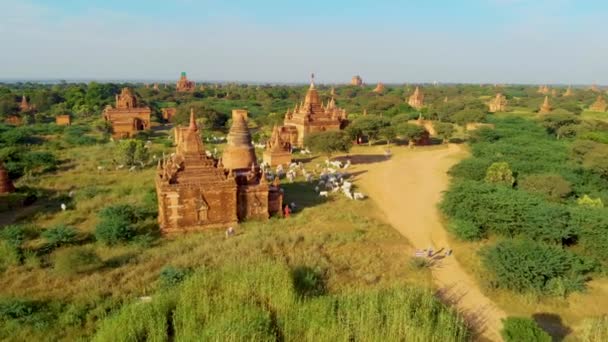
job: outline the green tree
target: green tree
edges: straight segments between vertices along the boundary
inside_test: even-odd
[[[318,132],[310,135],[305,138],[304,144],[314,152],[324,154],[329,157],[336,152],[343,152],[347,153],[349,151],[352,144],[348,135],[342,131],[330,131],[328,132]]]
[[[495,162],[490,165],[486,172],[485,181],[488,183],[503,184],[509,186],[513,186],[515,179],[510,168],[508,163],[504,162]]]
[[[118,141],[117,146],[117,155],[119,163],[129,166],[135,165],[143,163],[144,164],[149,161],[149,155],[148,150],[145,145],[143,141],[139,140],[131,139],[126,139]]]
[[[365,116],[362,116],[358,118],[351,122],[347,128],[347,131],[352,139],[354,140],[361,136],[367,137],[370,145],[371,145],[372,141],[378,139],[380,135],[381,130],[389,125],[389,121],[382,116],[374,115],[369,115]]]
[[[451,120],[456,123],[463,126],[468,123],[481,122],[485,121],[486,113],[479,109],[466,109],[456,112],[453,116],[452,114]]]
[[[546,174],[539,174],[529,175],[518,181],[519,188],[530,192],[542,194],[551,200],[556,201],[565,198],[572,193],[572,188],[570,183],[558,174],[552,173],[548,173]]]
[[[422,138],[427,134],[426,130],[422,127],[414,124],[407,123],[396,126],[395,129],[398,135],[408,140],[411,147],[418,140]]]
[[[452,136],[454,132],[454,127],[452,124],[443,122],[434,122],[433,126],[436,132],[438,137],[441,138],[444,143],[446,143]]]

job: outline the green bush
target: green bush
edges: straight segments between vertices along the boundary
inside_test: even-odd
[[[554,201],[560,200],[565,198],[573,191],[570,183],[558,174],[552,173],[546,174],[535,174],[524,177],[518,182],[519,187],[523,190],[544,195],[547,198]]]
[[[454,219],[448,226],[452,233],[454,233],[459,239],[467,241],[478,240],[484,237],[484,232],[481,227],[469,221],[465,220],[458,219]]]
[[[60,225],[45,231],[40,235],[46,240],[48,247],[54,248],[65,245],[76,243],[77,231],[75,228],[68,226]]]
[[[54,266],[56,271],[61,274],[68,275],[91,272],[101,267],[103,264],[101,260],[94,250],[89,247],[73,247],[57,251],[54,256]]]
[[[291,274],[292,276],[294,289],[298,293],[300,297],[312,297],[324,294],[326,290],[324,276],[320,270],[305,266],[300,266],[293,269]]]
[[[136,208],[130,205],[122,204],[105,207],[98,214],[100,221],[95,228],[95,236],[97,240],[109,245],[114,245],[120,243],[127,242],[133,239],[136,234],[135,224],[139,221],[143,219],[143,214]]]
[[[596,264],[560,248],[529,240],[506,240],[498,243],[494,246],[488,247],[482,250],[482,260],[484,265],[494,276],[495,280],[493,286],[500,288],[505,288],[520,292],[533,291],[545,294],[553,294],[556,280],[560,279],[561,284],[565,287],[563,294],[584,289],[584,283],[586,279],[586,274],[594,270]]]
[[[159,279],[162,287],[173,287],[177,285],[183,281],[190,274],[190,270],[176,267],[172,266],[165,266],[161,271],[159,275]]]
[[[508,317],[503,320],[503,328],[501,331],[501,336],[505,342],[551,342],[552,340],[551,336],[541,329],[535,321],[529,318],[521,317]]]
[[[502,184],[508,186],[513,186],[515,179],[510,168],[508,163],[504,162],[496,162],[491,164],[488,168],[486,172],[485,181],[489,183]]]

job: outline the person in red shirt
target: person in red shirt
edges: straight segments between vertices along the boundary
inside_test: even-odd
[[[289,218],[290,216],[291,210],[289,206],[290,205],[285,205],[284,210],[284,216],[285,218]]]

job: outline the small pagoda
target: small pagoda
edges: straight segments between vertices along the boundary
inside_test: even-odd
[[[21,113],[30,112],[33,108],[34,107],[30,105],[25,95],[23,95],[21,101],[19,105],[19,109]]]
[[[363,84],[362,78],[358,75],[356,75],[351,78],[351,82],[350,84],[354,86],[362,86]]]
[[[378,82],[376,87],[373,90],[373,92],[379,94],[384,92],[385,88],[384,84],[380,82]]]
[[[498,112],[505,112],[506,110],[507,102],[506,98],[503,94],[499,93],[497,93],[494,99],[491,100],[488,104],[489,108],[489,112],[493,113]]]
[[[591,111],[601,112],[605,112],[608,106],[607,102],[606,101],[602,95],[598,95],[598,96],[596,100],[589,108]]]
[[[274,126],[270,140],[266,144],[266,148],[263,154],[263,161],[273,167],[280,165],[287,165],[291,163],[292,159],[291,151],[291,147],[289,143],[284,142],[281,137],[281,133],[279,127]]]
[[[2,194],[11,193],[15,191],[15,188],[4,165],[4,163],[0,162],[0,194]]]
[[[567,89],[563,96],[568,97],[573,96],[574,94],[572,89],[569,85]]]
[[[253,164],[257,168],[257,161],[254,147],[251,141],[251,135],[248,128],[246,120],[247,118],[247,110],[232,110],[232,124],[227,137],[227,145],[223,152],[222,161],[224,168],[236,171],[249,170]]]
[[[122,88],[120,95],[116,95],[116,100],[115,109],[108,105],[103,112],[103,117],[111,126],[113,138],[128,138],[133,136],[139,131],[145,130],[150,128],[151,118],[151,111],[149,107],[139,107],[135,96],[129,87]]]
[[[550,92],[550,90],[548,86],[546,85],[541,85],[543,86],[539,86],[539,88],[537,92],[544,95],[548,95]]]
[[[552,110],[552,108],[549,102],[549,99],[546,95],[544,101],[539,110],[539,113],[550,113]]]
[[[418,110],[419,110],[424,107],[424,95],[420,90],[418,86],[415,89],[414,93],[410,96],[408,100],[408,104],[412,107]]]
[[[196,87],[195,82],[188,80],[187,75],[186,77],[186,72],[181,72],[180,78],[179,79],[176,84],[176,91],[179,92],[190,92],[194,91]]]

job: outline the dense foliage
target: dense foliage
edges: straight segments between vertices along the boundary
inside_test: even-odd
[[[505,342],[521,342],[525,341],[544,342],[550,342],[554,339],[539,327],[535,321],[529,318],[521,317],[509,317],[503,320],[503,328],[501,331],[501,335],[504,341]]]

